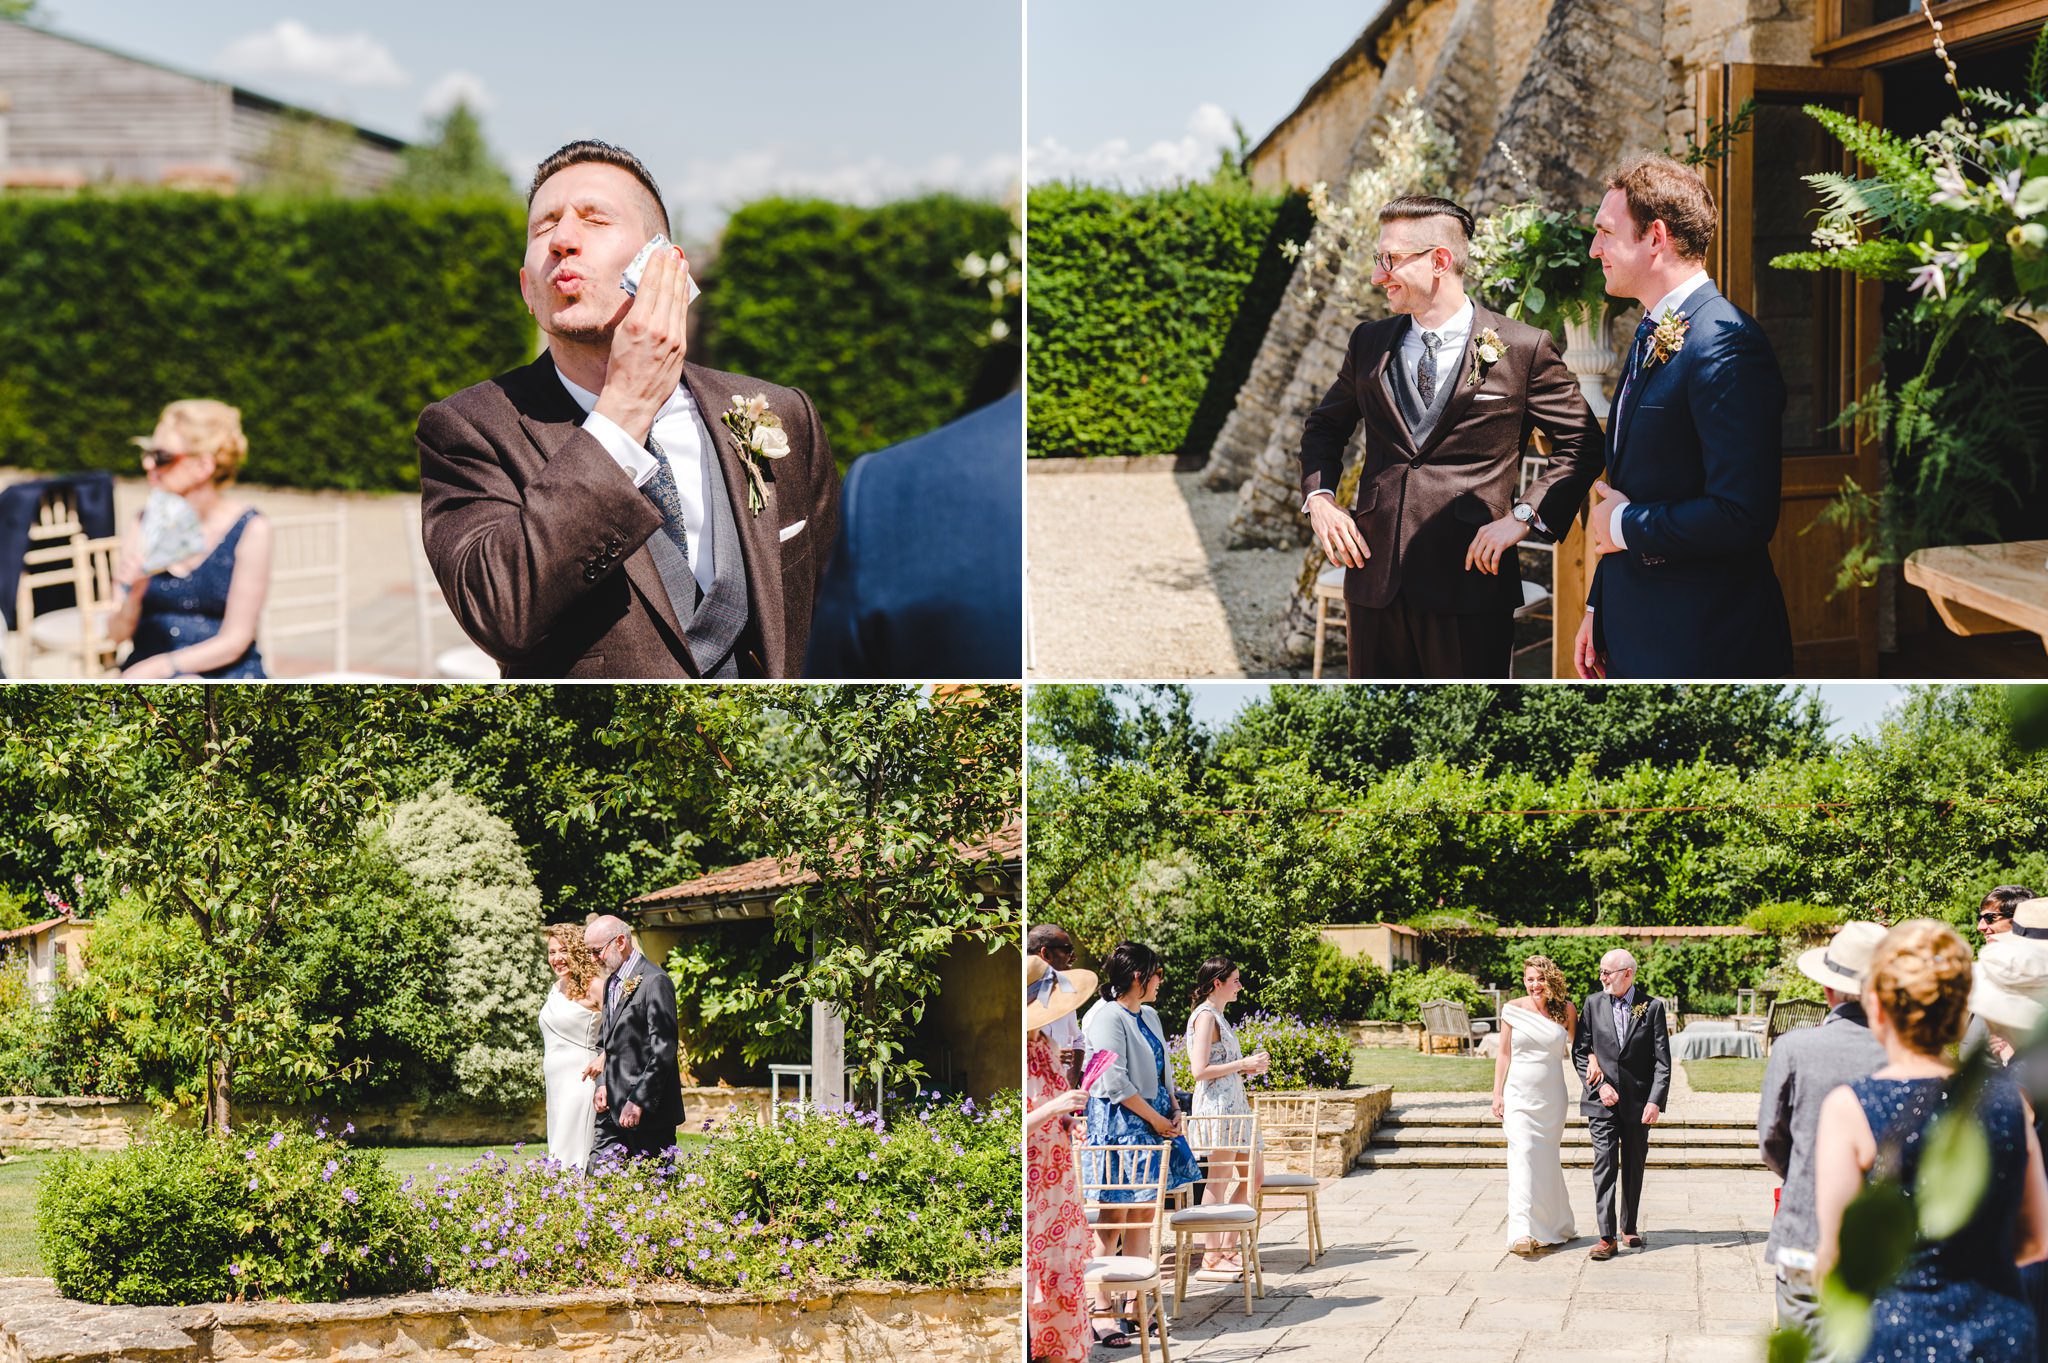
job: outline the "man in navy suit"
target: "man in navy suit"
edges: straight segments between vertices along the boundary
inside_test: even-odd
[[[838,538],[813,616],[806,676],[814,678],[1013,678],[1022,676],[1022,397],[1013,393],[941,428],[857,460],[844,482]],[[934,497],[943,499],[948,514],[934,517]]]
[[[1599,561],[1575,645],[1576,669],[1582,678],[1744,678],[1789,676],[1793,663],[1789,618],[1767,548],[1779,516],[1784,385],[1772,349],[1757,322],[1720,295],[1703,268],[1718,220],[1711,194],[1695,172],[1666,156],[1630,159],[1611,178],[1596,218],[1592,255],[1602,261],[1609,295],[1639,300],[1645,308],[1607,430],[1606,477],[1596,485],[1588,532]]]

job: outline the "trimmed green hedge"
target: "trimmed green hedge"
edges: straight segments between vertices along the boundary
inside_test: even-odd
[[[1031,266],[1029,449],[1033,455],[1127,455],[1205,449],[1223,422],[1292,271],[1276,247],[1301,210],[1283,211],[1283,198],[1234,183],[1202,183],[1138,194],[1077,185],[1040,185],[1028,195]]]
[[[243,476],[256,484],[398,491],[416,486],[415,421],[422,406],[524,361],[534,352],[534,332],[515,285],[524,232],[519,211],[501,201],[278,200],[148,191],[58,199],[0,197],[0,459],[0,463],[57,471],[97,468],[137,472],[130,436],[149,433],[164,403],[186,397],[214,397],[241,408],[251,451]]]
[[[1003,206],[946,195],[933,195],[866,208],[817,200],[767,199],[744,206],[730,218],[703,281],[699,343],[705,363],[803,389],[812,397],[841,465],[854,457],[928,431],[1002,395],[1018,370],[1019,297],[992,298],[987,280],[965,278],[959,264],[969,256],[1010,255],[1015,227]],[[994,341],[990,325],[1002,319],[1009,339]]]

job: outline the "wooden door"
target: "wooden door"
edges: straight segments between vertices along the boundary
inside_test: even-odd
[[[1850,530],[1818,520],[1849,481],[1874,494],[1880,485],[1880,449],[1852,429],[1832,424],[1870,380],[1881,331],[1881,285],[1858,282],[1841,271],[1807,272],[1772,269],[1771,258],[1809,248],[1820,199],[1802,177],[1819,171],[1854,171],[1853,159],[1801,107],[1818,104],[1873,123],[1881,121],[1881,82],[1873,71],[1727,63],[1702,70],[1696,103],[1701,137],[1709,117],[1726,124],[1747,99],[1756,101],[1755,121],[1724,160],[1706,168],[1723,220],[1708,267],[1723,294],[1759,320],[1774,347],[1787,387],[1781,515],[1770,549],[1790,612],[1797,676],[1810,677],[1872,676],[1877,670],[1877,603],[1874,589],[1836,590],[1837,567],[1856,537]]]

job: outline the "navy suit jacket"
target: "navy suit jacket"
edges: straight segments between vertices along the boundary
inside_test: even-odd
[[[1784,598],[1767,550],[1780,511],[1781,431],[1786,392],[1774,354],[1760,326],[1707,283],[1692,293],[1679,308],[1690,324],[1679,352],[1642,373],[1607,435],[1607,482],[1632,503],[1621,512],[1625,550],[1602,556],[1589,591],[1597,646],[1606,654],[1610,678],[1779,678],[1792,672],[1791,636]]]
[[[943,427],[855,461],[844,485],[838,536],[813,617],[806,675],[815,678],[1013,678],[1022,676],[1022,397],[1013,393]]]

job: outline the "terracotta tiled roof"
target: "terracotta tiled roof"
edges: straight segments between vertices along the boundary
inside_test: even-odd
[[[0,931],[0,944],[23,940],[43,934],[55,928],[74,921],[71,913],[65,913],[51,919],[13,929]]]
[[[1534,927],[1504,927],[1497,929],[1497,935],[1515,937],[1615,936],[1637,938],[1685,938],[1751,936],[1760,935],[1752,929],[1740,926],[1595,926]]]
[[[668,906],[757,897],[815,880],[814,873],[799,870],[793,859],[767,857],[712,872],[677,885],[645,894],[628,901],[628,906]],[[968,851],[976,858],[992,854],[1005,864],[1020,861],[1023,844],[1023,829],[1019,821],[1004,826]]]

